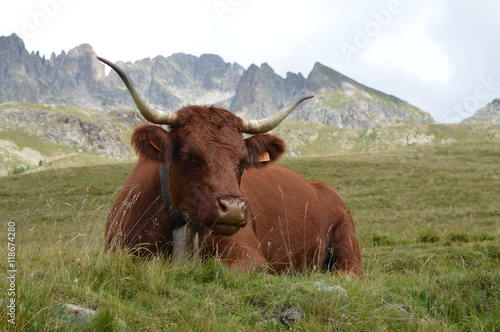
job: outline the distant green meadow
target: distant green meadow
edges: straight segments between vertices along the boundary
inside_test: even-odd
[[[363,251],[363,263],[366,279],[360,280],[338,274],[321,271],[275,274],[260,272],[245,274],[231,271],[216,259],[178,263],[167,259],[135,260],[125,252],[108,253],[103,250],[103,236],[106,217],[117,193],[133,166],[129,163],[57,169],[0,178],[0,266],[5,282],[0,283],[1,317],[0,330],[45,331],[280,331],[287,329],[302,331],[500,331],[500,141],[490,140],[404,148],[399,150],[318,157],[288,157],[279,163],[313,180],[322,180],[337,189],[352,212]],[[98,315],[84,326],[72,327],[58,317],[55,308],[58,303],[69,303],[97,311]],[[283,316],[290,309],[299,309],[303,315],[291,322]],[[345,288],[346,293],[333,292],[317,287],[318,283]]]

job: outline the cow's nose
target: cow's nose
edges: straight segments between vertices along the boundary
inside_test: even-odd
[[[218,198],[219,204],[219,217],[218,222],[229,224],[236,224],[244,226],[246,213],[246,202],[243,197],[227,196],[221,196]]]

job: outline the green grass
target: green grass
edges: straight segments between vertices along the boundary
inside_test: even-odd
[[[98,123],[100,119],[99,113],[94,111],[71,106],[53,105],[47,105],[35,104],[12,102],[8,102],[6,103],[0,104],[0,111],[17,110],[21,110],[29,112],[46,112],[50,114],[55,113],[61,114],[70,117],[75,117],[91,123]]]
[[[61,154],[68,154],[77,150],[78,149],[58,145],[49,143],[40,139],[40,137],[35,136],[25,132],[25,131],[13,129],[9,130],[4,130],[1,131],[2,139],[9,140],[15,143],[20,150],[24,148],[29,148],[34,150],[47,157],[50,157]]]
[[[7,270],[7,222],[16,222],[17,301],[23,305],[17,308],[17,329],[28,331],[69,331],[54,316],[54,306],[61,301],[98,310],[99,316],[88,326],[77,331],[118,330],[116,317],[122,319],[131,331],[281,331],[280,313],[289,308],[298,306],[305,315],[291,327],[299,331],[500,331],[500,141],[487,141],[464,144],[407,148],[396,151],[319,157],[286,158],[281,164],[297,171],[312,180],[322,180],[336,187],[353,213],[364,256],[363,265],[367,279],[359,280],[319,271],[277,275],[262,273],[241,274],[230,271],[216,259],[179,264],[160,259],[139,262],[123,252],[111,254],[103,251],[104,222],[117,191],[134,165],[122,164],[62,169],[0,178],[0,211],[2,247],[0,261],[2,273]],[[344,296],[318,289],[312,282],[343,286],[348,295]],[[4,306],[1,310],[0,330],[9,329]],[[5,298],[8,284],[0,283],[1,298]]]
[[[499,124],[483,123],[464,123],[448,125],[444,124],[421,124],[399,125],[366,131],[358,131],[350,129],[334,127],[318,123],[302,121],[286,121],[271,132],[284,139],[292,150],[297,151],[303,156],[318,156],[333,155],[360,152],[392,151],[405,149],[409,146],[416,146],[443,145],[446,150],[448,143],[462,143],[467,144],[472,141],[477,142],[492,140],[497,141],[500,137],[500,128]]]

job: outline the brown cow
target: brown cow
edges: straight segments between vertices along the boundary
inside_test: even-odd
[[[216,255],[231,267],[242,270],[265,269],[276,271],[324,268],[342,270],[362,277],[361,252],[355,232],[352,216],[337,192],[326,184],[319,182],[309,182],[293,171],[270,164],[280,158],[286,150],[285,143],[280,138],[264,133],[276,127],[299,103],[313,96],[299,97],[269,118],[258,121],[243,120],[227,110],[215,107],[189,106],[174,112],[157,111],[148,103],[122,69],[107,60],[98,58],[114,69],[125,83],[138,108],[146,119],[157,124],[169,124],[169,132],[154,124],[136,127],[131,140],[139,156],[139,160],[129,176],[112,209],[106,225],[106,245],[108,249],[117,245],[129,248],[141,255],[156,254],[171,255],[186,242],[194,241],[193,246],[200,246],[203,255]],[[244,139],[240,133],[255,134]],[[160,175],[162,167],[166,175]]]

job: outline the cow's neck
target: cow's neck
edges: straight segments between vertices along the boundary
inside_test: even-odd
[[[169,174],[168,164],[165,164],[160,167],[159,171],[161,187],[163,199],[165,203],[167,211],[172,221],[177,227],[183,226],[187,223],[182,216],[173,205],[172,197],[170,192],[169,185]]]
[[[162,194],[167,210],[172,222],[176,225],[176,229],[173,231],[172,252],[174,260],[179,260],[193,258],[197,257],[199,253],[199,242],[198,235],[186,221],[173,205],[172,197],[170,192],[169,185],[168,164],[164,164],[159,169]]]

